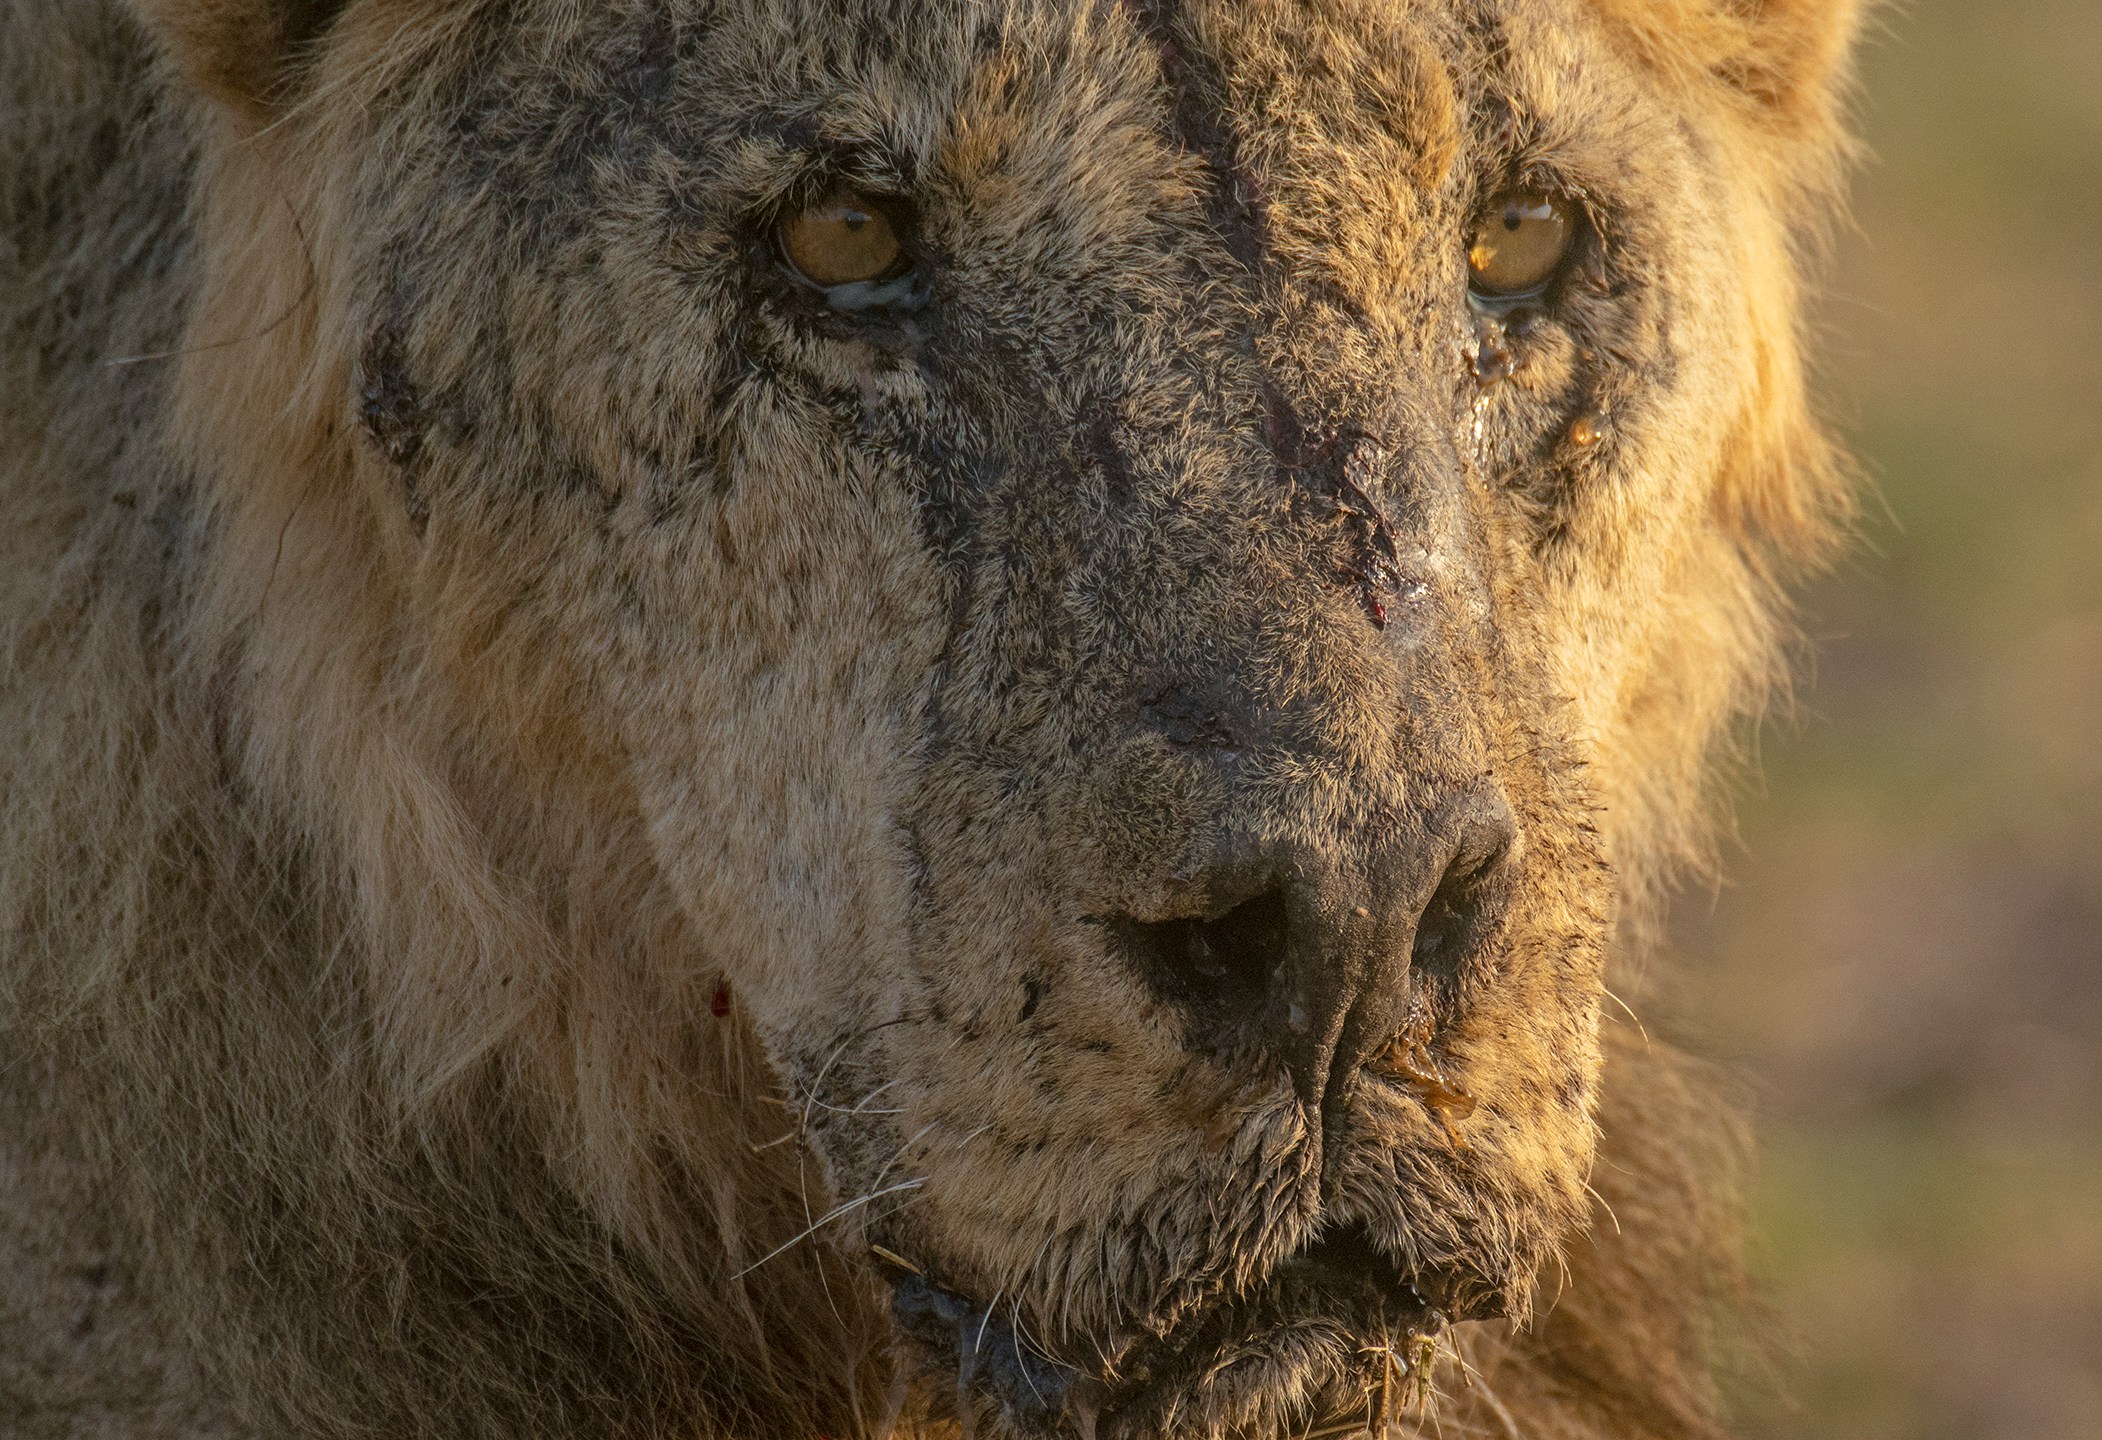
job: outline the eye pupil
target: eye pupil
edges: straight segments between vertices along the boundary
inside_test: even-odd
[[[1537,190],[1519,190],[1500,196],[1490,210],[1495,222],[1482,222],[1469,242],[1468,259],[1471,287],[1478,295],[1494,298],[1527,297],[1548,285],[1566,262],[1577,232],[1574,209],[1560,198]]]

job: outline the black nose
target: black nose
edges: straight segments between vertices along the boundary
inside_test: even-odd
[[[1436,809],[1356,863],[1302,847],[1271,846],[1253,852],[1224,845],[1215,872],[1202,877],[1203,909],[1187,918],[1125,923],[1118,928],[1147,985],[1184,1012],[1190,1044],[1238,1068],[1269,1058],[1284,1063],[1303,1102],[1317,1110],[1340,1095],[1360,1065],[1393,1037],[1405,1016],[1412,986],[1436,989],[1448,1014],[1502,909],[1505,864],[1517,835],[1510,807],[1499,791],[1484,787]]]

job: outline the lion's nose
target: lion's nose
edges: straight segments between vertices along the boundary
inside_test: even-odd
[[[1310,1110],[1342,1098],[1358,1068],[1393,1038],[1406,1016],[1411,984],[1457,990],[1502,909],[1505,873],[1517,834],[1510,806],[1498,789],[1484,788],[1454,799],[1408,828],[1411,833],[1356,859],[1301,846],[1221,847],[1221,860],[1200,881],[1206,900],[1192,916],[1121,926],[1138,969],[1153,989],[1185,1014],[1190,1044],[1238,1068],[1267,1057],[1283,1064]]]

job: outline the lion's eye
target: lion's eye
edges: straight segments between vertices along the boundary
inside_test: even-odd
[[[1555,275],[1569,254],[1577,227],[1571,208],[1565,201],[1539,190],[1511,190],[1497,197],[1469,239],[1468,259],[1471,287],[1477,294],[1494,298],[1525,296],[1542,289]]]
[[[878,282],[896,277],[909,266],[894,225],[874,202],[853,190],[839,189],[781,222],[777,233],[782,255],[794,270],[813,285],[826,289],[863,282]]]

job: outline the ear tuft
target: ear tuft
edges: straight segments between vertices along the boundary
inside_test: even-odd
[[[283,101],[304,51],[326,34],[348,0],[133,0],[150,30],[159,37],[181,77],[199,92],[252,117],[265,117]]]
[[[1637,48],[1653,65],[1675,72],[1699,71],[1726,82],[1732,92],[1751,99],[1768,119],[1794,134],[1829,134],[1835,127],[1835,104],[1843,91],[1853,44],[1872,0],[1593,0],[1600,12],[1633,38]]]
[[[1846,73],[1864,9],[1861,0],[1740,0],[1730,8],[1741,14],[1746,33],[1745,49],[1734,61],[1725,63],[1720,71],[1748,93],[1777,110],[1807,119],[1821,118],[1840,78]]]

